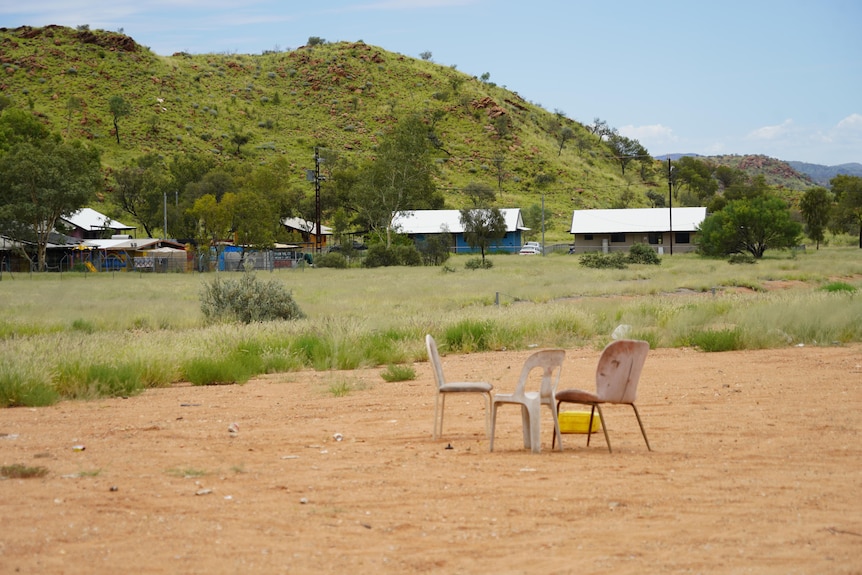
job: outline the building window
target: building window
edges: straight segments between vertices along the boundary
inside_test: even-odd
[[[680,244],[690,244],[690,232],[675,232],[674,234],[675,243]]]
[[[589,241],[593,240],[593,234],[584,234],[584,239],[585,241]]]
[[[663,241],[662,234],[653,232],[648,234],[648,244],[655,245],[662,244]]]
[[[626,239],[625,237],[625,233],[612,233],[610,239],[611,243],[625,243]]]

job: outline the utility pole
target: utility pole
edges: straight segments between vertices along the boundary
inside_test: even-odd
[[[319,147],[316,146],[314,150],[314,160],[315,166],[314,170],[306,170],[306,180],[314,182],[315,188],[315,226],[314,230],[315,236],[315,241],[314,252],[318,254],[321,250],[321,216],[320,193],[320,182],[326,180],[325,176],[321,176],[320,171],[320,164],[325,160],[319,156]]]
[[[671,159],[669,156],[667,160],[668,164],[668,175],[669,197],[669,229],[670,249],[669,251],[670,255],[673,255],[673,238],[672,215],[672,170]]]
[[[315,224],[316,228],[315,235],[315,253],[319,254],[321,250],[321,217],[320,194],[320,166],[321,160],[319,154],[319,148],[315,146]]]
[[[163,194],[164,210],[164,238],[166,239],[168,238],[167,221],[167,195],[166,190]]]

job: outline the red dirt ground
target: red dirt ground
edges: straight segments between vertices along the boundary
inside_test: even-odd
[[[584,435],[564,435],[564,452],[550,451],[550,416],[543,413],[543,451],[534,455],[522,448],[519,410],[511,406],[500,407],[495,452],[490,453],[478,396],[449,398],[443,439],[432,440],[434,385],[428,363],[417,364],[413,382],[385,383],[378,369],[343,373],[304,372],[267,376],[242,386],[196,387],[184,385],[148,391],[137,397],[0,410],[0,464],[47,467],[44,478],[0,480],[3,526],[0,536],[0,573],[83,574],[127,572],[149,574],[203,573],[862,573],[862,345],[707,354],[688,349],[652,349],[644,369],[638,402],[653,451],[647,451],[630,408],[619,405],[605,409],[614,452],[608,453],[601,432],[587,449]],[[511,391],[527,352],[496,352],[443,358],[449,379],[487,379],[501,392]],[[568,349],[562,386],[592,387],[598,350]],[[336,398],[326,390],[335,380],[363,384],[346,396]]]

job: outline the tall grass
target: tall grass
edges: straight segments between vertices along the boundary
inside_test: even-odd
[[[344,370],[425,360],[424,333],[432,333],[450,353],[533,347],[603,346],[617,325],[631,325],[631,336],[648,340],[652,347],[690,346],[713,351],[793,345],[827,345],[862,341],[862,261],[857,248],[830,248],[790,257],[780,254],[751,266],[730,266],[727,262],[684,255],[665,257],[661,266],[633,266],[625,270],[593,270],[579,266],[576,258],[560,255],[531,258],[496,255],[493,269],[465,271],[459,255],[448,274],[438,268],[312,269],[264,272],[265,278],[284,283],[308,317],[299,320],[243,324],[206,324],[197,294],[210,276],[193,274],[37,274],[0,281],[0,406],[45,405],[60,399],[132,394],[146,388],[185,380],[200,384],[241,383],[258,374],[304,369]],[[771,281],[805,282],[791,289],[772,289]]]

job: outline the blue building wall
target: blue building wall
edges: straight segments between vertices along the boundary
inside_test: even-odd
[[[491,245],[489,252],[506,252],[517,253],[520,249],[522,245],[522,238],[521,231],[506,232],[506,235],[495,243]],[[463,233],[450,234],[454,237],[455,243],[455,253],[468,253],[479,252],[479,250],[473,248],[465,241]],[[420,244],[424,242],[429,238],[437,234],[415,234],[411,236],[415,244]]]

